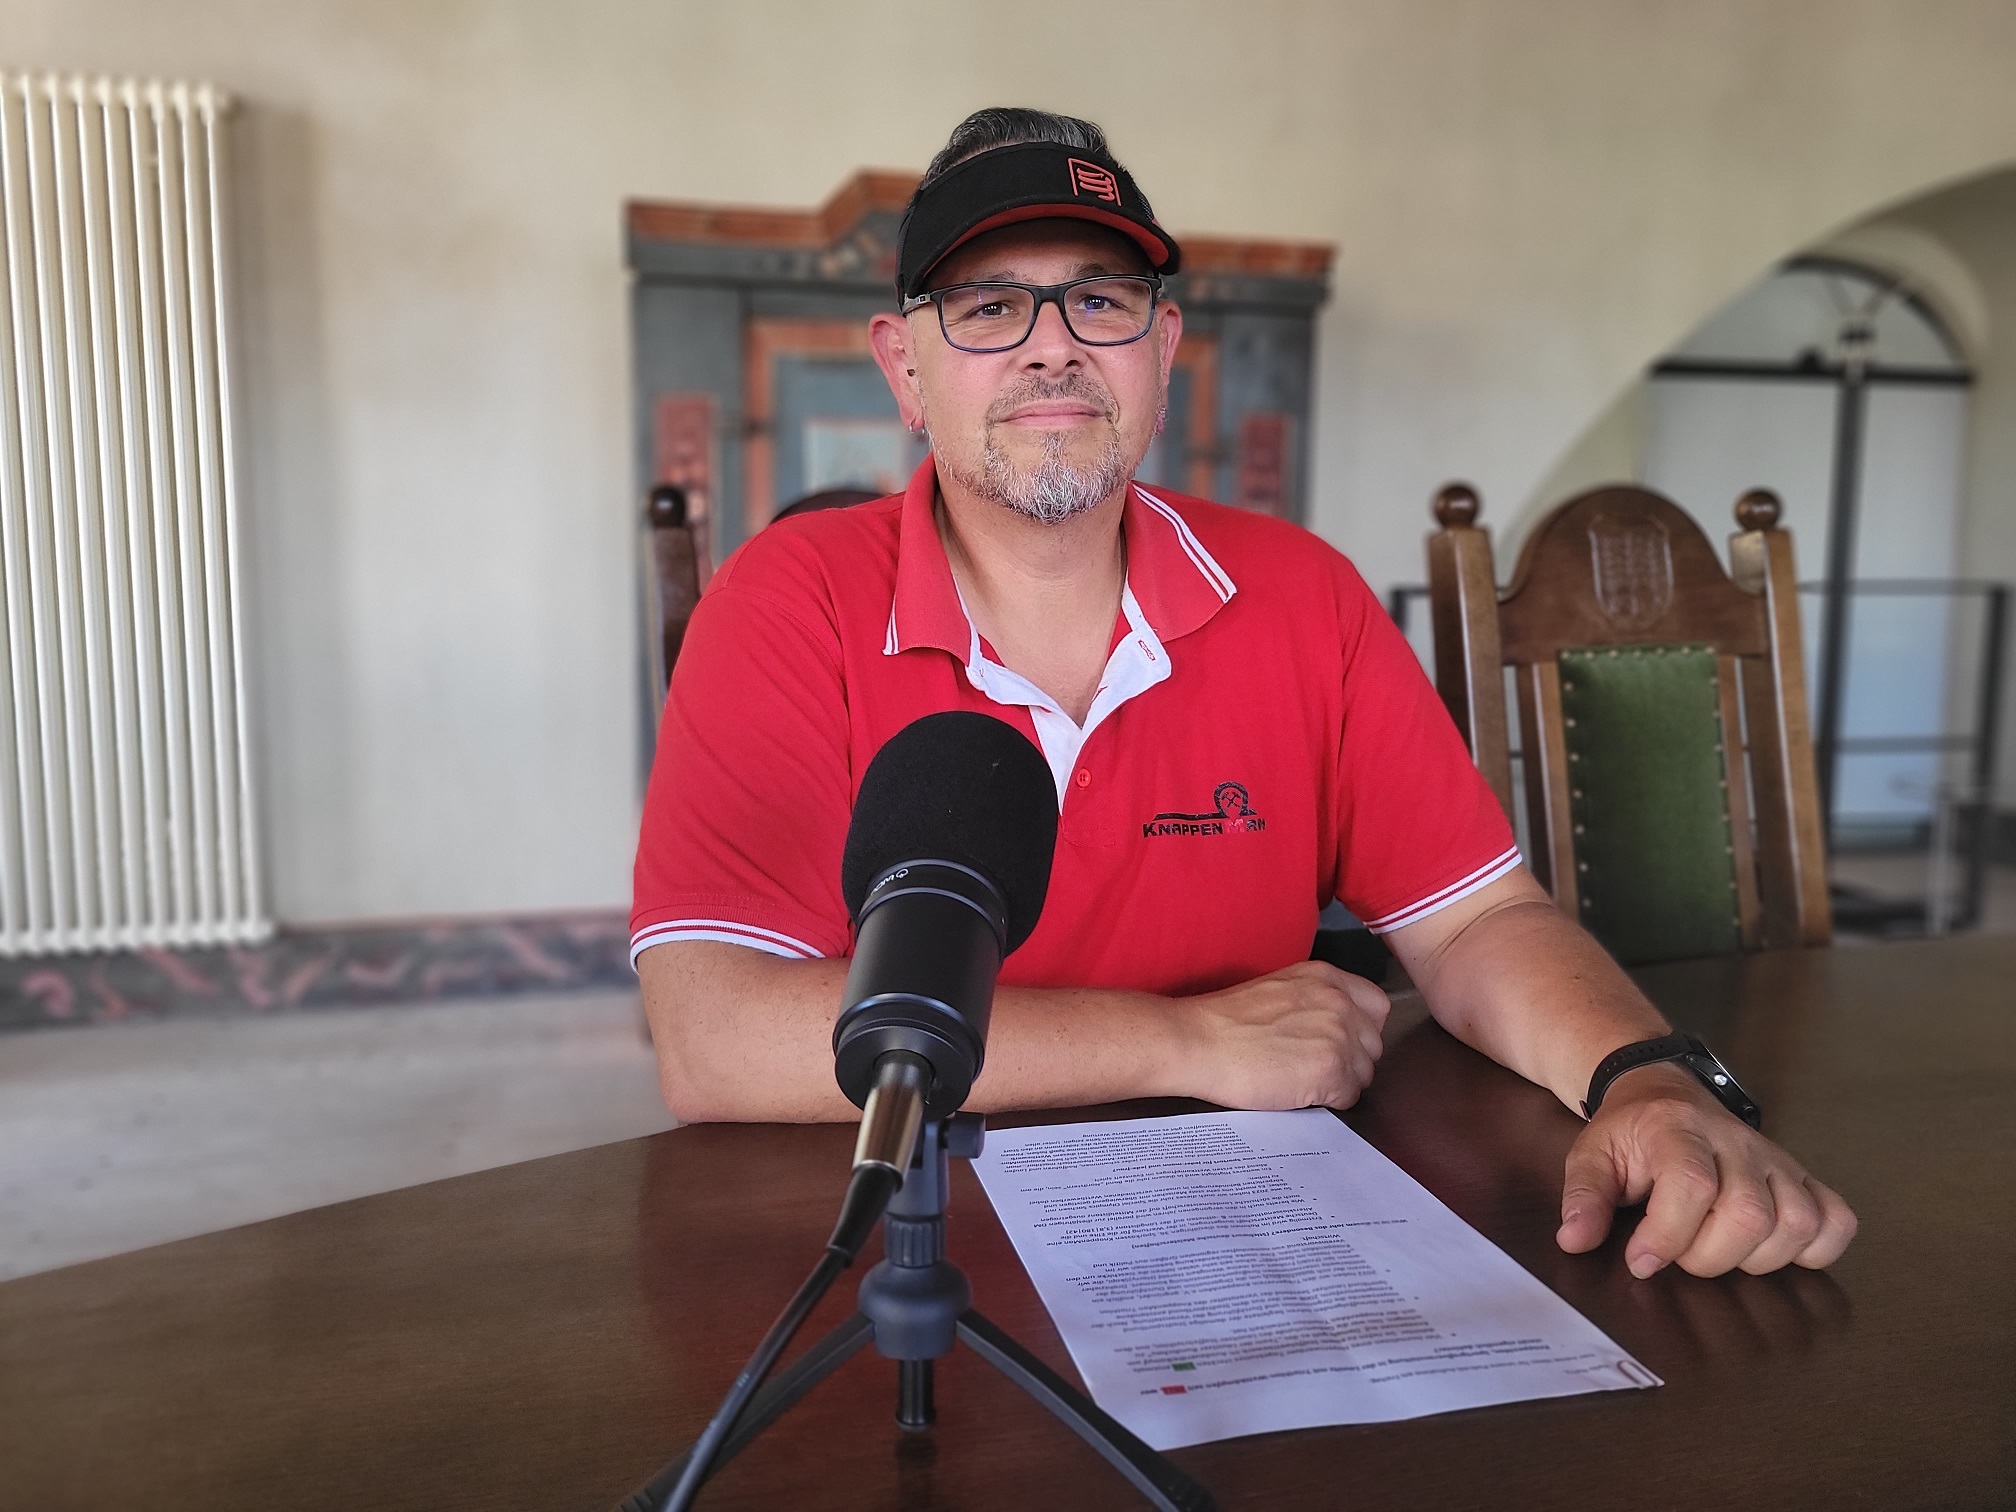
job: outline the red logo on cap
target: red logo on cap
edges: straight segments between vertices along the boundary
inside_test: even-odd
[[[1117,205],[1121,200],[1116,178],[1110,170],[1077,158],[1069,158],[1067,162],[1070,171],[1074,196],[1087,195],[1102,199]]]

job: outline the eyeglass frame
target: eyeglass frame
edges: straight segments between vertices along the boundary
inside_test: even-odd
[[[1057,284],[1039,286],[998,279],[966,281],[910,296],[899,303],[899,313],[907,317],[929,304],[936,304],[942,338],[954,349],[970,355],[992,355],[1015,350],[1029,340],[1045,304],[1055,304],[1070,336],[1083,345],[1111,349],[1141,341],[1153,330],[1155,313],[1167,292],[1162,277],[1157,273],[1141,274],[1100,273]],[[963,347],[951,337],[945,323],[942,298],[951,293],[968,288],[1013,288],[1035,295],[1030,321],[1022,337],[1007,346],[990,348]],[[1080,285],[1122,278],[1141,281],[1149,285],[1151,304],[1141,332],[1118,341],[1099,341],[1081,336],[1073,326],[1063,300],[1064,293]]]

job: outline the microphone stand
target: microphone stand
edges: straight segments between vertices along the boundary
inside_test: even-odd
[[[867,1343],[898,1364],[897,1422],[907,1430],[926,1430],[934,1419],[934,1363],[961,1341],[1068,1425],[1160,1512],[1214,1512],[1215,1504],[1207,1490],[1105,1412],[972,1306],[971,1288],[963,1272],[945,1256],[945,1219],[951,1158],[972,1159],[981,1152],[985,1121],[977,1114],[960,1113],[923,1122],[916,1157],[882,1219],[886,1258],[862,1277],[856,1312],[753,1396],[715,1456],[715,1467],[731,1458]],[[689,1456],[683,1454],[622,1503],[617,1512],[655,1512],[679,1482]]]

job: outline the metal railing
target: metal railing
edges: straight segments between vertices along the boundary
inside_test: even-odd
[[[1999,744],[2001,704],[2005,682],[2010,584],[1972,579],[1861,579],[1843,585],[1850,598],[1979,599],[1983,606],[1971,726],[1966,729],[1837,737],[1829,750],[1816,740],[1816,762],[1827,771],[1839,756],[1899,754],[1966,755],[1967,772],[1957,791],[1942,775],[1931,795],[1927,881],[1924,899],[1875,900],[1837,887],[1836,910],[1840,922],[1880,927],[1893,922],[1921,922],[1929,934],[1969,928],[1979,922],[1985,897],[1994,831],[1993,797]],[[1964,873],[1957,901],[1948,898],[1947,868],[1957,848],[1962,854]],[[1853,630],[1844,637],[1841,654],[1844,683],[1852,688]],[[1826,583],[1801,583],[1802,594],[1825,597]],[[1831,841],[1841,815],[1836,811],[1827,816]]]

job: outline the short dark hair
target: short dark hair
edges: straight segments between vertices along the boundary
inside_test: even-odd
[[[1115,161],[1102,128],[1095,123],[1067,115],[1019,107],[988,107],[973,112],[955,127],[943,148],[934,156],[918,186],[917,195],[962,162],[995,148],[1029,144],[1053,144],[1091,153]]]

